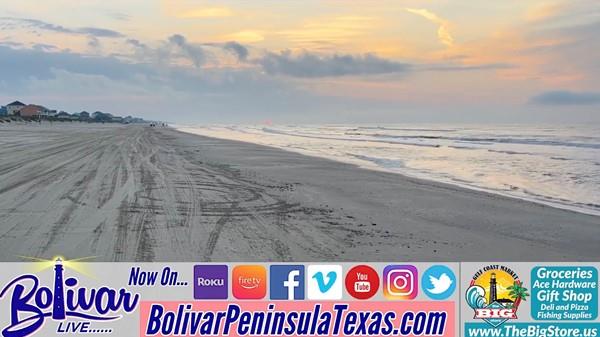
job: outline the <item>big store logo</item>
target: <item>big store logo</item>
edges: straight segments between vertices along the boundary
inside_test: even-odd
[[[527,288],[524,287],[522,282],[514,271],[506,266],[494,265],[486,266],[475,273],[466,291],[466,299],[467,303],[474,311],[474,318],[483,320],[492,326],[497,327],[509,320],[517,319],[517,312],[522,301],[526,299],[529,295]]]

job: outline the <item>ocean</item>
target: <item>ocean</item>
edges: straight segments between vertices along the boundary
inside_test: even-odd
[[[354,164],[366,168],[385,171],[457,185],[468,188],[481,190],[590,214],[600,215],[600,125],[545,125],[541,126],[521,125],[417,125],[387,124],[383,125],[198,125],[181,125],[175,126],[181,131],[214,137],[250,142]]]

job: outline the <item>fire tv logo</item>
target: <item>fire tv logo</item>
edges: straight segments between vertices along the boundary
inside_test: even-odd
[[[266,296],[267,282],[266,268],[260,265],[241,265],[233,268],[232,277],[232,292],[234,297],[238,299],[262,299]]]
[[[347,291],[352,297],[363,300],[373,297],[378,291],[380,282],[378,274],[374,269],[366,265],[359,265],[350,269],[346,275],[345,284]]]

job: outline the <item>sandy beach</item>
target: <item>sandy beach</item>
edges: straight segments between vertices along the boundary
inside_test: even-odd
[[[599,260],[600,217],[582,214],[520,200],[394,174],[363,169],[355,166],[252,144],[191,135],[168,128],[72,123],[55,123],[39,125],[0,125],[0,261],[20,261],[22,256],[50,258],[57,255],[73,258],[92,256],[98,261],[327,261],[351,260],[372,261],[526,261]]]

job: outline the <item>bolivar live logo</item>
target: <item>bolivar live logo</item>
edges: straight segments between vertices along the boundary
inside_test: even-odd
[[[475,313],[474,318],[483,320],[494,327],[498,327],[509,319],[517,319],[516,314],[521,301],[526,299],[529,295],[524,287],[517,274],[511,269],[507,267],[499,265],[490,265],[481,269],[474,275],[469,287],[466,292],[466,300],[469,306],[474,309]]]
[[[0,302],[3,306],[7,298],[10,305],[10,324],[2,329],[2,337],[23,337],[32,335],[42,327],[48,318],[58,323],[57,333],[111,333],[111,329],[98,329],[91,326],[92,321],[100,322],[113,321],[123,317],[118,312],[131,313],[136,309],[139,301],[139,294],[133,294],[122,288],[117,290],[107,287],[94,288],[78,287],[79,280],[72,276],[63,281],[64,266],[60,258],[54,262],[54,285],[52,290],[48,287],[41,285],[38,276],[28,274],[17,277],[4,286],[0,292]]]

